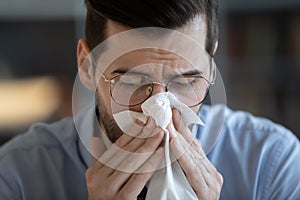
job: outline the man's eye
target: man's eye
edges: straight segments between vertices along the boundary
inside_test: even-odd
[[[195,79],[196,78],[190,78],[180,77],[182,78],[177,78],[172,81],[172,83],[180,85],[184,85],[182,86],[186,85],[190,85],[194,83]]]
[[[128,85],[132,85],[132,86],[136,85],[140,85],[142,83],[143,79],[143,77],[134,75],[122,75],[120,78],[119,82],[121,83],[119,84]]]

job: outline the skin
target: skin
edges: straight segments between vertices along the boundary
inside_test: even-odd
[[[99,151],[97,155],[97,139],[91,141],[95,148],[92,147],[96,156],[93,163],[86,172],[86,177],[89,196],[89,200],[98,199],[136,199],[138,195],[149,180],[157,167],[163,158],[164,152],[161,146],[164,136],[163,130],[155,126],[153,119],[148,119],[146,125],[137,122],[141,128],[131,135],[151,135],[151,137],[145,138],[133,137],[123,133],[118,127],[112,116],[113,113],[128,109],[141,112],[140,106],[130,107],[121,106],[115,103],[111,98],[109,91],[109,83],[105,82],[103,78],[96,84],[94,80],[95,75],[95,71],[91,65],[81,65],[88,56],[90,52],[86,40],[81,39],[78,44],[77,52],[79,72],[82,83],[91,90],[97,86],[97,98],[99,113],[100,113],[99,120],[106,132],[109,138],[115,144],[110,148],[100,157],[105,157],[107,162],[117,163],[115,168],[108,167],[98,160],[100,156]],[[181,117],[179,112],[173,109],[173,120],[169,126],[171,150],[179,157],[178,160],[189,182],[199,199],[217,199],[219,198],[223,180],[221,175],[210,162],[203,151],[199,142],[191,136],[190,130],[183,124],[181,124]],[[193,70],[185,60],[173,54],[161,50],[149,49],[142,49],[122,56],[111,64],[104,73],[107,78],[111,78],[116,70],[128,71],[134,68],[131,66],[136,66],[147,63],[155,63],[168,66],[167,68],[159,67],[139,68],[156,81],[160,81],[173,74],[181,74]],[[197,40],[201,45],[205,46],[206,34],[206,24],[202,17],[198,17],[178,30]],[[129,28],[109,20],[107,26],[106,34],[109,37],[128,29]],[[135,157],[130,154],[122,154],[119,149],[113,148],[114,145],[128,152],[139,153],[146,153],[142,159]],[[161,92],[165,92],[165,88],[159,85],[154,85],[153,95]],[[130,172],[124,172],[119,169],[127,168],[131,170]],[[196,113],[199,110],[200,106],[193,108]],[[138,172],[145,170],[150,172],[144,173]]]

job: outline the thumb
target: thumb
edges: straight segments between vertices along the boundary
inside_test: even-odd
[[[103,142],[100,138],[96,137],[92,137],[94,138],[91,138],[90,142],[90,146],[91,152],[93,159],[93,163],[96,162],[105,151],[106,150],[105,146]]]

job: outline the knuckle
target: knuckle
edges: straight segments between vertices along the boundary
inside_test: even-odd
[[[146,161],[146,165],[151,168],[152,167],[156,166],[156,163],[153,157],[151,158]]]
[[[92,174],[87,171],[85,174],[86,176],[86,183],[88,191],[89,197],[89,199],[110,199],[106,197],[108,196],[107,195],[109,190],[108,190],[109,188],[105,187],[108,185],[102,185],[98,182],[97,178],[95,178]]]
[[[133,173],[134,169],[135,170],[138,163],[138,162],[137,158],[138,159],[136,155],[132,155],[128,157],[117,169],[117,170],[122,172]]]
[[[93,181],[93,177],[92,173],[93,175],[92,170],[91,168],[88,168],[88,171],[87,169],[85,173],[86,181],[88,184],[93,182],[92,179]]]
[[[164,132],[160,127],[156,134],[158,138],[159,139],[163,139],[163,138],[165,134]]]
[[[130,185],[126,185],[126,189],[124,189],[118,192],[114,198],[112,199],[117,200],[127,200],[136,199],[137,195],[135,195],[133,190],[136,189]],[[127,187],[128,186],[130,187]]]
[[[130,199],[128,197],[128,193],[126,192],[121,191],[112,199],[115,200],[123,200]]]
[[[129,184],[128,182],[128,189],[130,193],[134,193],[135,190],[140,187],[146,183],[146,178],[145,174],[141,173],[136,173],[132,175],[132,182],[131,180]]]
[[[147,142],[145,144],[144,142],[142,149],[141,147],[140,153],[145,153],[150,152],[153,148],[151,143]]]
[[[103,200],[101,199],[105,200],[104,199],[106,200],[113,199],[112,193],[108,189],[108,188],[104,186],[104,187],[99,186],[99,187],[91,189],[89,187],[88,190],[89,197],[94,197],[91,199]]]
[[[206,188],[204,189],[197,194],[201,193],[200,194],[199,196],[200,198],[198,199],[213,200],[219,199],[219,192],[215,190],[212,188]]]
[[[222,174],[220,172],[216,172],[217,179],[218,183],[222,186],[223,184],[223,180],[224,182]]]
[[[197,197],[201,200],[210,200],[211,198],[210,199],[210,194],[207,188],[202,188],[201,190],[197,190],[195,191],[197,195]]]
[[[139,184],[139,180],[143,177],[142,173],[134,173],[132,176],[132,180],[134,181],[130,182],[132,183],[128,185],[131,186],[128,188],[132,188],[130,187],[134,188],[134,186]]]

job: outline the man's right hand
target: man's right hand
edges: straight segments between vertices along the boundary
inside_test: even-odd
[[[94,159],[93,164],[88,169],[85,174],[87,183],[89,200],[98,200],[103,199],[107,200],[112,199],[132,200],[137,198],[137,197],[145,185],[159,165],[164,155],[163,149],[160,145],[164,137],[163,131],[159,128],[155,126],[153,119],[149,119],[147,125],[132,135],[143,136],[151,135],[151,137],[145,138],[131,136],[124,134],[109,148],[104,153],[99,159]],[[93,152],[93,155],[97,155],[97,152]]]

